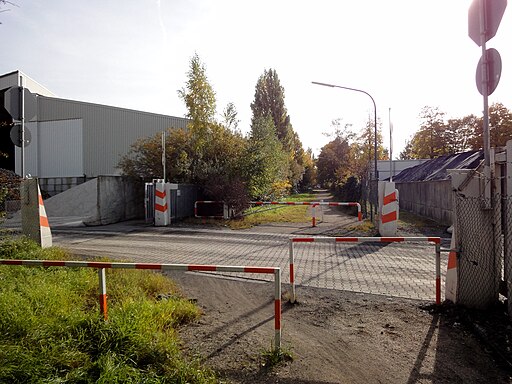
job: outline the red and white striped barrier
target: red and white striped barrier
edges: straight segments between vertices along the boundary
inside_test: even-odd
[[[369,242],[386,243],[409,242],[425,242],[434,243],[436,255],[435,260],[436,279],[435,290],[436,304],[441,304],[441,265],[440,261],[441,249],[440,245],[441,241],[440,237],[295,237],[289,239],[289,255],[290,283],[292,288],[292,292],[290,302],[294,303],[296,299],[296,294],[294,274],[295,273],[294,260],[294,243],[311,243],[315,242],[322,243],[362,243]]]
[[[258,274],[273,274],[275,290],[274,311],[275,349],[278,350],[281,348],[281,277],[280,268],[276,267],[227,266],[214,265],[170,264],[136,263],[106,262],[70,261],[44,260],[24,260],[0,259],[0,265],[9,265],[35,267],[68,267],[75,268],[79,267],[98,268],[100,287],[99,301],[100,299],[100,309],[106,321],[108,318],[107,307],[106,280],[105,269],[132,269],[155,270],[168,271],[172,270],[177,271],[195,271],[218,272],[257,273]]]
[[[399,213],[399,193],[397,189],[395,189],[395,183],[386,181],[378,181],[378,195],[380,211],[378,226],[378,229],[381,236],[395,236],[397,232]]]
[[[39,212],[39,221],[40,243],[42,248],[51,247],[52,245],[52,235],[45,208],[40,188],[38,183],[37,185],[38,200]]]
[[[158,180],[155,184],[155,217],[154,221],[156,226],[165,226],[169,225],[168,203],[167,202],[166,184],[162,180]]]
[[[312,226],[315,227],[316,225],[315,207],[320,206],[357,206],[358,212],[358,221],[362,221],[362,212],[360,203],[356,202],[295,202],[273,201],[269,202],[251,201],[250,204],[258,206],[267,205],[300,205],[311,206],[313,210],[312,213]]]
[[[221,219],[225,218],[224,209],[224,207],[221,215],[211,215],[207,216],[203,215],[198,215],[198,204],[224,204],[224,202],[222,201],[196,201],[194,205],[194,214],[196,218],[206,218]]]

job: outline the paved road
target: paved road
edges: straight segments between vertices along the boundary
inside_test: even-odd
[[[289,237],[307,234],[321,234],[332,230],[332,224],[326,222],[313,229],[309,224],[287,224],[263,226],[251,230],[207,229],[200,227],[151,227],[138,222],[103,227],[54,230],[54,244],[70,249],[77,254],[92,257],[107,257],[138,262],[233,265],[281,267],[284,284],[289,282]],[[375,244],[365,243],[345,244],[306,243],[295,245],[295,262],[297,294],[300,301],[300,285],[416,299],[435,301],[435,253],[433,245],[426,243]],[[265,275],[251,275],[223,274],[252,279],[271,279]],[[343,226],[348,223],[357,224],[357,219],[345,216]],[[447,269],[443,260],[442,271]]]

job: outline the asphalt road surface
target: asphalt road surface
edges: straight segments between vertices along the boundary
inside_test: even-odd
[[[106,257],[118,260],[142,263],[204,264],[213,265],[280,267],[282,272],[282,281],[286,285],[289,281],[289,238],[322,234],[332,230],[333,222],[357,224],[356,218],[341,215],[336,222],[332,214],[332,221],[326,220],[313,229],[309,223],[297,224],[275,224],[239,231],[198,226],[155,227],[139,222],[131,222],[101,227],[62,228],[54,230],[53,244],[69,249],[78,256],[98,258]],[[295,279],[297,286],[297,297],[300,298],[300,285],[308,286],[431,301],[435,301],[435,246],[428,243],[393,243],[389,244],[369,243],[295,243]],[[268,275],[224,273],[223,277],[263,280],[274,278]],[[442,256],[443,283],[446,267],[446,255]],[[284,285],[283,290],[289,289]]]

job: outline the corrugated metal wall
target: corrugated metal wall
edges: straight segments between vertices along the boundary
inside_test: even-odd
[[[25,147],[25,169],[26,173],[34,177],[50,178],[57,177],[72,177],[83,176],[84,172],[83,164],[82,123],[81,119],[74,120],[65,120],[46,122],[32,122],[26,124],[26,130],[30,132],[31,140],[29,145]],[[16,172],[21,175],[21,148],[15,147],[16,161]]]
[[[153,136],[157,133],[169,128],[186,128],[187,119],[95,104],[40,96],[38,100],[38,120],[48,122],[58,120],[82,119],[83,151],[83,173],[90,177],[102,175],[119,175],[120,171],[116,167],[122,156],[128,153],[131,144],[140,138]]]

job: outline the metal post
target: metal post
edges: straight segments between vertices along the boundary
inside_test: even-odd
[[[107,303],[106,284],[106,277],[105,268],[99,268],[98,270],[99,284],[99,294],[100,306],[100,310],[103,315],[105,321],[109,320],[108,319]]]
[[[289,255],[290,275],[290,281],[292,293],[291,292],[291,297],[290,301],[292,304],[295,303],[296,297],[295,283],[294,276],[294,249],[293,242],[290,238],[289,243]]]
[[[393,172],[392,150],[392,135],[393,127],[391,121],[391,108],[389,108],[389,121],[390,141],[390,146],[389,144],[390,151],[389,155],[390,165],[390,176],[389,181],[392,182]]]
[[[21,176],[24,180],[26,176],[25,167],[25,107],[23,78],[24,77],[20,76],[20,95],[21,101],[20,106],[21,106],[20,110],[21,130]]]
[[[441,304],[441,251],[441,247],[440,243],[436,243],[435,248],[436,246],[436,304],[439,305]]]
[[[281,283],[280,268],[276,268],[274,272],[275,282],[275,351],[280,351],[281,347]]]
[[[166,133],[164,130],[162,133],[162,157],[163,175],[163,183],[165,183],[166,177],[166,145],[165,147],[166,141]]]
[[[482,76],[483,113],[483,139],[484,161],[485,193],[486,202],[485,203],[486,208],[491,208],[494,206],[492,201],[490,179],[493,179],[492,171],[490,167],[490,142],[489,123],[488,90],[489,81],[488,62],[486,46],[486,11],[485,0],[480,0],[480,37],[482,52],[482,64],[481,68]],[[490,203],[486,200],[490,198]]]

